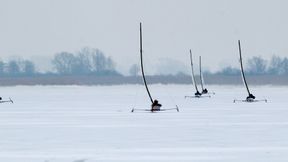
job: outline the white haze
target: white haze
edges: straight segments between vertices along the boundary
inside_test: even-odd
[[[145,57],[150,59],[147,63],[147,73],[153,73],[154,67],[162,58],[173,59],[182,62],[185,66],[189,66],[188,57],[188,49],[192,49],[195,56],[202,55],[205,68],[214,71],[226,65],[238,66],[237,43],[238,38],[242,40],[243,54],[244,59],[253,56],[261,56],[268,59],[274,54],[281,56],[287,56],[287,27],[286,16],[288,12],[286,8],[288,2],[283,0],[269,1],[253,0],[255,1],[245,0],[240,1],[232,0],[203,0],[199,1],[191,0],[76,0],[0,0],[0,18],[1,22],[0,31],[0,57],[4,60],[16,55],[26,58],[52,57],[55,53],[63,51],[74,52],[83,47],[99,48],[107,55],[112,57],[117,64],[117,69],[126,74],[131,65],[139,62],[139,21],[143,22],[143,33]],[[40,69],[50,69],[49,65],[41,64]]]

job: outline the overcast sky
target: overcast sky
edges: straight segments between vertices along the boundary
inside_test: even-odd
[[[288,47],[287,43],[288,35],[287,11],[288,2],[284,0],[204,0],[89,0],[0,0],[0,57],[5,60],[17,56],[34,59],[52,57],[55,53],[63,51],[75,52],[84,47],[98,48],[108,55],[112,57],[122,71],[126,71],[130,65],[139,62],[139,21],[143,23],[143,39],[144,56],[148,73],[153,71],[157,65],[162,64],[160,60],[165,60],[166,64],[174,60],[180,66],[182,64],[189,67],[189,49],[191,48],[197,61],[200,54],[203,59],[203,66],[207,69],[213,71],[230,64],[238,67],[237,39],[241,39],[244,60],[253,56],[261,56],[269,60],[273,54],[281,56],[288,56]]]

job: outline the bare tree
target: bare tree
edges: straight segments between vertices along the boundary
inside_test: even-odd
[[[53,61],[52,59],[52,63],[59,74],[92,74],[94,73],[103,75],[110,74],[118,74],[115,70],[114,62],[113,61],[110,57],[106,57],[100,50],[86,47],[86,48],[81,49],[75,56],[74,54],[65,52],[59,53],[55,55]]]
[[[129,74],[132,76],[137,76],[139,74],[140,70],[140,69],[139,65],[135,64],[131,65],[131,66],[129,70]]]
[[[279,75],[284,73],[284,69],[282,68],[282,64],[283,60],[278,56],[275,56],[275,55],[271,58],[270,63],[270,65],[268,71],[268,73],[272,74],[276,74]]]
[[[1,59],[0,61],[0,74],[4,74],[5,72],[5,64]]]
[[[115,71],[115,64],[111,57],[108,57],[105,62],[106,62],[105,70],[111,71]]]
[[[77,56],[76,57],[76,65],[74,66],[78,66],[74,69],[76,70],[75,73],[82,74],[88,74],[92,72],[92,67],[91,63],[93,51],[90,48],[86,47],[87,48],[83,48],[79,51]]]
[[[93,59],[93,64],[94,68],[97,73],[103,72],[105,70],[106,60],[105,56],[104,55],[101,51],[97,50],[95,54],[94,52]]]
[[[19,75],[20,73],[20,68],[17,61],[13,60],[10,60],[8,63],[7,70],[8,74],[13,75]]]
[[[281,65],[282,65],[283,70],[283,74],[288,74],[288,59],[286,56],[283,60]]]
[[[26,60],[24,61],[23,62],[23,70],[22,70],[24,74],[28,75],[32,75],[35,74],[36,70],[35,69],[35,65],[32,61]]]
[[[112,59],[111,57],[106,57],[100,50],[96,49],[93,50],[92,59],[92,66],[94,70],[94,72],[95,72],[99,74],[103,74],[113,72],[115,71],[115,64]]]
[[[247,69],[248,73],[253,74],[264,74],[266,73],[267,65],[267,61],[262,58],[263,57],[257,56],[259,57],[252,57],[252,58],[248,60],[248,66],[247,66],[248,68]]]
[[[55,55],[52,61],[52,65],[53,64],[55,69],[56,69],[58,73],[63,74],[72,74],[75,69],[76,60],[75,57],[72,53],[64,52],[62,52]]]

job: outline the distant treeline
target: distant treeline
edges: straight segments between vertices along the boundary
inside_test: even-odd
[[[113,60],[109,57],[106,57],[103,52],[97,49],[85,48],[84,48],[75,54],[67,52],[62,52],[55,55],[52,61],[52,64],[58,74],[71,75],[90,75],[92,74],[104,76],[102,75],[120,75],[120,73],[115,70],[115,64]]]
[[[103,52],[98,49],[90,48],[83,48],[79,51],[74,53],[66,52],[62,52],[55,54],[52,60],[46,60],[52,64],[53,70],[45,72],[39,72],[38,69],[39,69],[33,61],[25,59],[13,59],[5,62],[0,60],[0,76],[16,77],[29,76],[49,76],[53,75],[58,76],[101,76],[122,76],[121,72],[116,69],[114,60],[110,57],[105,56]],[[288,57],[283,57],[273,56],[270,60],[266,60],[259,56],[253,57],[244,62],[245,70],[246,74],[251,75],[288,75]],[[240,71],[239,67],[227,66],[216,72],[212,73],[208,71],[205,71],[206,74],[215,75],[228,75],[226,76],[235,75],[239,75]],[[136,76],[140,75],[140,68],[138,64],[134,64],[130,66],[129,72],[130,76]],[[191,74],[185,74],[181,71],[177,74],[173,75],[184,75],[188,76]],[[174,68],[173,64],[171,64],[171,68]]]
[[[7,62],[0,61],[0,75],[3,76],[28,76],[35,75],[37,72],[35,66],[35,65],[32,61],[28,60],[16,59],[18,60],[11,60]]]
[[[18,59],[7,61],[9,62],[0,61],[0,76],[26,76],[61,75],[89,75],[106,76],[113,75],[111,76],[117,75],[115,76],[121,75],[115,68],[115,63],[110,57],[106,57],[103,52],[97,49],[91,48],[84,48],[76,53],[62,52],[55,54],[52,60],[46,60],[50,61],[53,67],[53,71],[45,72],[40,73],[37,69],[34,62],[30,60]]]
[[[55,75],[41,75],[43,76],[31,77],[0,77],[0,86],[30,85],[110,85],[133,84],[143,84],[142,76],[106,76],[84,75],[79,76],[65,75],[61,76]],[[191,90],[193,87],[190,75],[155,75],[153,76],[147,76],[146,79],[149,84],[186,84],[191,85]],[[253,75],[246,78],[249,85],[288,85],[288,76],[280,75]],[[204,76],[206,84],[211,85],[243,85],[242,80],[240,75],[228,75],[210,74]],[[196,80],[198,84],[200,83],[199,76],[196,76]]]
[[[251,75],[287,75],[288,73],[288,58],[286,57],[282,58],[278,56],[273,56],[270,60],[266,60],[259,56],[248,59],[246,66],[245,67],[244,66],[246,74]],[[216,74],[229,75],[238,75],[240,72],[240,70],[241,69],[229,66],[224,68],[221,71],[217,72],[216,73]]]

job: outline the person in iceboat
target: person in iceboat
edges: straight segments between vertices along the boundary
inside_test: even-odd
[[[161,106],[163,105],[159,104],[158,100],[154,100],[151,106],[151,110],[152,112],[155,111],[160,111]]]
[[[201,95],[201,94],[198,90],[195,94],[195,96],[200,97]]]
[[[208,92],[208,90],[206,88],[202,90],[202,94],[207,94]]]
[[[0,102],[2,99],[2,97],[0,97]]]
[[[254,100],[256,97],[252,94],[248,94],[250,95],[246,97],[246,100],[249,101]]]

